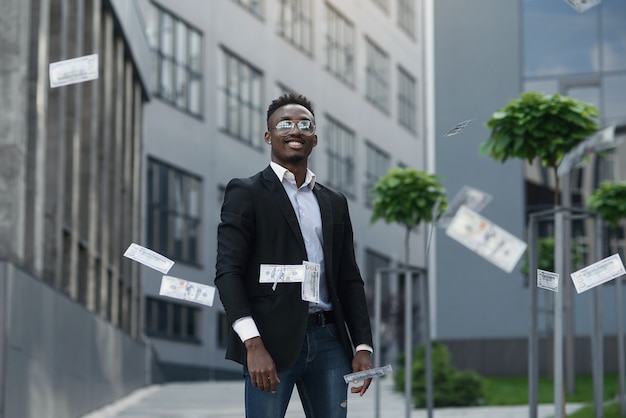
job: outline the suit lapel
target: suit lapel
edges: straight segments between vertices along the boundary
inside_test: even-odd
[[[287,223],[294,234],[304,254],[306,254],[306,249],[300,227],[292,205],[286,192],[285,191],[276,175],[269,165],[262,173],[262,182],[264,186],[275,198],[275,201]]]

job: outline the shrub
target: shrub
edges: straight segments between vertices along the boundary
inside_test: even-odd
[[[454,368],[450,363],[450,353],[446,346],[436,340],[432,345],[433,394],[435,407],[450,407],[479,405],[483,402],[484,394],[484,379],[473,371],[461,371]],[[425,347],[422,345],[413,350],[412,372],[413,376],[412,385],[412,395],[413,403],[416,408],[422,408],[426,406],[426,386],[425,377],[426,373],[425,352]],[[394,389],[399,392],[404,392],[404,357],[402,353],[398,358],[399,367],[394,376]]]

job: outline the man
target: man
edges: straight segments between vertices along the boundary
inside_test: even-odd
[[[343,378],[344,374],[371,369],[372,336],[362,280],[354,255],[352,226],[345,197],[317,183],[315,175],[307,166],[309,156],[317,143],[313,107],[306,97],[287,94],[273,101],[268,108],[265,141],[271,148],[271,165],[251,178],[231,180],[226,188],[218,233],[218,248],[215,282],[229,322],[232,326],[226,357],[244,365],[246,417],[284,417],[295,383],[307,417],[347,417],[347,386]],[[302,264],[318,273],[319,281],[292,282],[284,279],[285,272],[300,271]],[[367,378],[361,386],[351,388],[351,392],[363,395],[372,381]],[[274,271],[273,283],[264,279]]]

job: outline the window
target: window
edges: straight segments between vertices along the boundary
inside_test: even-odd
[[[406,33],[412,37],[416,36],[415,35],[415,0],[398,0],[398,23],[399,27],[406,31]]]
[[[600,56],[598,52],[602,47],[599,37],[601,33],[597,25],[598,17],[602,4],[583,13],[576,13],[566,2],[536,1],[525,0],[521,2],[522,10],[523,57],[524,73],[525,77],[570,74],[584,74],[591,73],[600,67]],[[622,18],[620,25],[624,27]]]
[[[310,0],[280,0],[279,20],[279,35],[298,48],[309,55],[312,55],[312,10]]]
[[[386,12],[388,12],[389,8],[389,0],[373,0],[373,2],[377,4],[380,8]]]
[[[416,83],[414,78],[406,71],[402,67],[398,67],[398,120],[399,124],[415,134],[416,130],[416,118],[417,114],[416,109]]]
[[[222,70],[220,84],[220,123],[226,132],[240,140],[254,147],[260,148],[263,143],[263,120],[262,97],[262,73],[227,50],[222,49],[220,66]]]
[[[276,89],[277,95],[276,97],[286,94],[293,94],[298,95],[299,93],[295,90],[280,82],[276,82]]]
[[[191,342],[200,342],[199,333],[200,328],[199,324],[201,309],[184,304],[173,302],[151,297],[147,297],[145,307],[146,311],[145,316],[146,322],[145,326],[146,334],[152,337],[172,339]]]
[[[389,58],[386,52],[366,38],[366,97],[372,104],[385,113],[389,113]]]
[[[329,6],[327,8],[327,22],[326,69],[343,82],[350,86],[354,86],[354,29],[352,23]]]
[[[386,174],[389,169],[390,163],[390,159],[389,155],[369,142],[366,142],[366,162],[365,185],[365,202],[368,207],[372,207],[373,201],[371,196],[371,192],[375,184],[380,178]]]
[[[249,12],[258,17],[262,17],[262,1],[260,0],[233,0],[237,3],[249,11]]]
[[[609,150],[597,155],[595,168],[596,174],[595,184],[601,185],[604,182],[616,180],[616,166],[619,164],[615,161],[618,156],[613,150]]]
[[[624,73],[620,73],[605,75],[602,82],[603,85],[601,95],[602,99],[601,108],[605,126],[612,125],[622,125],[626,123],[626,95],[623,93],[626,92],[626,72]]]
[[[624,26],[624,20],[626,17],[626,2],[622,1],[606,1],[599,5],[601,16],[596,22],[601,28],[601,40],[603,49],[602,54],[602,65],[604,71],[626,71],[626,42],[624,41],[626,34],[626,30]]]
[[[171,105],[198,117],[202,115],[202,35],[200,31],[159,6],[153,3],[153,11],[146,15],[146,26],[147,36],[154,53],[153,74],[155,95]]]
[[[328,168],[328,183],[330,187],[334,188],[350,197],[354,197],[354,173],[355,135],[352,131],[331,117],[326,116],[326,127],[325,136],[327,144]]]
[[[202,183],[200,178],[189,174],[153,159],[149,159],[148,163],[147,212],[147,242],[151,249],[179,261],[199,265],[200,209]]]

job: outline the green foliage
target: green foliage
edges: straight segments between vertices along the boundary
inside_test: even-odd
[[[433,209],[438,199],[440,202],[437,217],[444,212],[447,206],[445,191],[438,181],[440,177],[410,168],[400,168],[396,167],[389,170],[387,174],[380,178],[373,188],[372,194],[374,198],[373,205],[373,213],[371,219],[371,224],[383,218],[387,224],[394,222],[404,225],[407,229],[411,229],[419,225],[422,220],[429,222],[433,221],[432,216]]]
[[[616,228],[620,220],[626,218],[626,181],[616,182],[611,181],[605,182],[588,197],[587,202],[588,210],[597,211],[600,215],[611,227]]]
[[[538,157],[544,166],[557,167],[564,155],[580,142],[598,130],[598,126],[594,118],[599,116],[599,112],[594,106],[559,94],[545,95],[535,92],[527,92],[521,94],[519,98],[511,100],[507,105],[493,114],[486,124],[491,131],[490,137],[481,145],[480,150],[481,155],[489,154],[494,160],[502,162],[512,158],[520,158],[531,162]]]
[[[433,394],[435,407],[458,406],[469,406],[481,404],[484,398],[484,379],[473,371],[459,371],[450,364],[450,353],[446,346],[436,340],[432,345]],[[412,393],[413,403],[416,408],[422,408],[426,406],[425,359],[425,349],[423,345],[413,350],[412,369],[413,376],[412,383]],[[405,371],[403,367],[404,363],[404,356],[400,355],[398,361],[401,366],[394,375],[394,390],[404,392],[404,381]]]
[[[554,255],[555,241],[554,237],[543,237],[538,239],[537,256],[537,268],[543,270],[553,272],[555,271]],[[575,270],[582,266],[584,259],[583,261],[582,247],[574,241],[571,242],[571,256],[572,268]],[[529,257],[528,250],[526,250],[522,264],[520,268],[521,273],[526,277],[528,277],[529,271]]]

